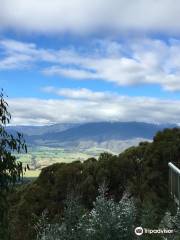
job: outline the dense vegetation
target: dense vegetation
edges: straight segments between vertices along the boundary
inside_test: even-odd
[[[134,238],[134,225],[135,221],[136,211],[132,198],[124,197],[120,201],[116,203],[112,198],[107,198],[106,193],[106,189],[103,184],[99,189],[99,194],[95,201],[93,205],[93,209],[89,212],[84,209],[80,204],[80,202],[76,194],[70,195],[65,202],[65,207],[64,211],[63,216],[60,221],[55,224],[49,224],[47,214],[46,212],[43,213],[36,225],[37,235],[37,240],[103,240],[117,240],[121,239],[125,240]]]
[[[7,216],[8,208],[8,202],[7,197],[9,192],[17,181],[20,180],[23,174],[23,168],[22,163],[18,161],[14,155],[14,153],[19,153],[22,151],[27,151],[26,145],[23,138],[22,134],[19,133],[15,136],[11,134],[6,131],[6,124],[10,122],[11,115],[8,111],[8,103],[4,99],[3,89],[0,94],[0,239],[8,239],[9,235],[8,226],[8,220]]]
[[[79,161],[67,164],[64,163],[52,165],[43,169],[38,179],[31,184],[19,187],[16,190],[11,196],[9,201],[11,206],[9,213],[11,235],[13,240],[35,239],[35,232],[34,225],[36,220],[46,208],[50,221],[55,222],[59,216],[63,216],[63,212],[64,206],[68,193],[75,192],[80,196],[82,204],[87,211],[91,209],[98,193],[98,187],[105,181],[108,186],[107,198],[113,198],[117,202],[121,200],[122,196],[126,193],[130,199],[132,196],[137,210],[136,224],[141,224],[143,215],[148,212],[148,220],[144,220],[147,227],[157,228],[168,208],[173,214],[173,204],[170,200],[168,194],[168,161],[178,161],[180,154],[180,129],[175,128],[173,129],[166,129],[158,133],[154,138],[153,143],[144,142],[140,143],[138,147],[132,147],[117,156],[107,153],[102,153],[98,160],[91,158],[82,163]]]

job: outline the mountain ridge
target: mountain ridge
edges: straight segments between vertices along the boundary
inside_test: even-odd
[[[147,139],[152,140],[154,136],[157,132],[162,130],[166,128],[170,128],[179,127],[175,124],[157,124],[141,122],[92,122],[94,123],[76,124],[59,124],[47,126],[40,127],[24,126],[19,126],[18,130],[22,130],[28,143],[37,145],[64,146],[62,147],[69,146],[77,145],[81,142],[85,142],[90,141],[98,143],[113,141],[125,141],[135,139]],[[17,130],[17,126],[8,128],[12,131]]]

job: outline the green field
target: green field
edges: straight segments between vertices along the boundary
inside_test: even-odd
[[[28,164],[30,168],[30,170],[25,172],[24,176],[30,178],[37,177],[40,173],[42,168],[43,168],[55,163],[59,163],[63,162],[67,163],[78,160],[83,161],[91,157],[95,157],[99,155],[99,151],[96,152],[94,148],[93,151],[81,152],[80,150],[79,152],[67,150],[60,148],[39,147],[35,148],[29,149],[27,154],[20,154],[16,155],[17,159],[22,162],[24,166]]]

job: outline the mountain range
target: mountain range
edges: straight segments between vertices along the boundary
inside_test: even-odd
[[[140,122],[98,122],[96,123],[74,124],[57,124],[46,126],[9,126],[7,131],[13,132],[17,131],[23,133],[28,145],[35,146],[62,147],[68,149],[76,148],[81,150],[90,148],[95,147],[106,149],[115,152],[119,152],[132,145],[137,145],[141,141],[151,141],[156,133],[161,130],[165,128],[173,128],[178,126],[174,124],[156,124]]]

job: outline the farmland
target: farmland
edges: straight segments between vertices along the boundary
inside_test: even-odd
[[[80,151],[71,150],[60,148],[40,147],[36,147],[38,148],[32,148],[28,149],[28,153],[26,154],[20,154],[16,155],[17,159],[22,162],[24,166],[29,165],[30,169],[30,170],[26,171],[24,175],[25,177],[32,178],[37,177],[40,173],[42,168],[46,167],[50,165],[59,162],[57,163],[63,162],[68,163],[79,160],[79,161],[83,161],[91,157],[96,157],[100,154],[100,149],[89,149],[86,151]]]

